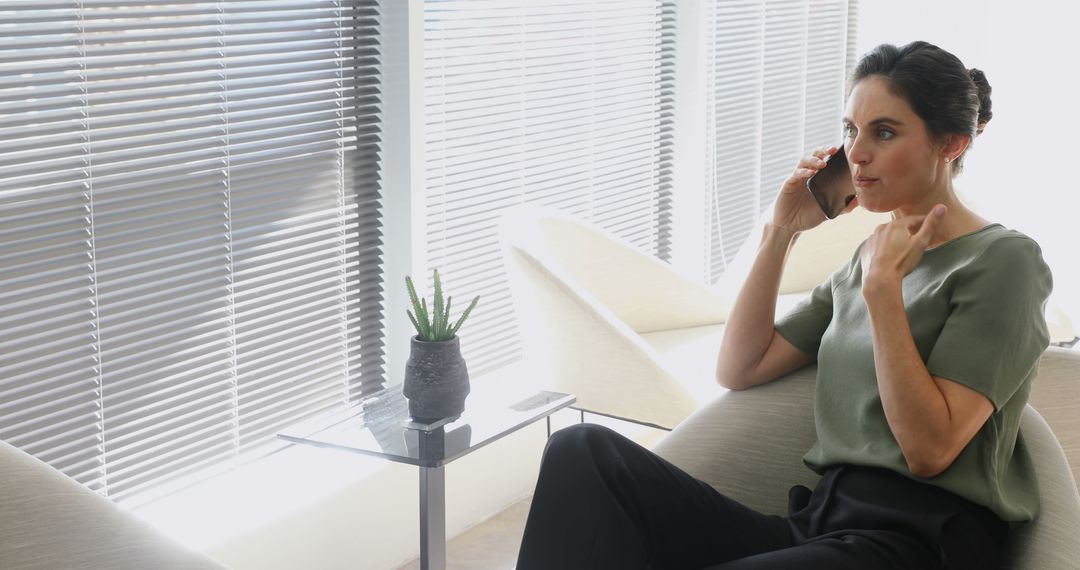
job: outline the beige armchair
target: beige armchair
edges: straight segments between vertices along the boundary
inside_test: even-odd
[[[198,553],[185,548],[118,507],[113,503],[33,457],[0,440],[0,566],[6,570],[225,570],[224,566]]]
[[[734,498],[762,512],[786,515],[788,489],[797,483],[813,487],[818,477],[802,464],[801,458],[814,442],[813,403],[816,367],[810,366],[767,384],[744,391],[726,393],[693,414],[655,447],[657,453]],[[1041,512],[1033,522],[1017,528],[1009,536],[1007,569],[1020,570],[1072,570],[1080,567],[1080,496],[1074,474],[1080,471],[1080,352],[1053,347],[1044,354],[1030,404],[1022,418],[1021,434],[1032,456],[1038,477]],[[1043,415],[1035,408],[1047,406]]]

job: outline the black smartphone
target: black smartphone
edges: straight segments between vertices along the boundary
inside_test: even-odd
[[[838,151],[826,160],[826,165],[807,181],[807,187],[827,217],[832,219],[840,215],[855,197],[855,190],[852,180],[844,147],[840,145]]]

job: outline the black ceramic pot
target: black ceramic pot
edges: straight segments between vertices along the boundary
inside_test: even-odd
[[[430,422],[463,413],[465,400],[470,391],[470,386],[466,364],[461,354],[459,336],[449,340],[433,342],[423,341],[414,336],[411,340],[410,355],[406,363],[406,368],[402,391],[409,402],[409,412],[415,422]]]

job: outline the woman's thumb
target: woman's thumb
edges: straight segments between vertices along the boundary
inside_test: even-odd
[[[937,204],[931,211],[929,215],[925,218],[919,231],[917,237],[924,247],[929,244],[932,239],[937,226],[940,221],[944,216],[948,209],[942,204]]]

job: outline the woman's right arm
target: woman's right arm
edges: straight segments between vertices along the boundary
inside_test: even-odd
[[[722,387],[737,390],[759,385],[814,362],[815,356],[802,352],[777,333],[774,324],[779,285],[787,254],[801,231],[813,228],[826,219],[806,187],[806,181],[824,165],[823,158],[836,152],[836,147],[818,150],[801,160],[792,175],[783,185],[774,206],[773,223],[766,224],[754,263],[737,297],[726,324],[716,367],[716,380]]]

